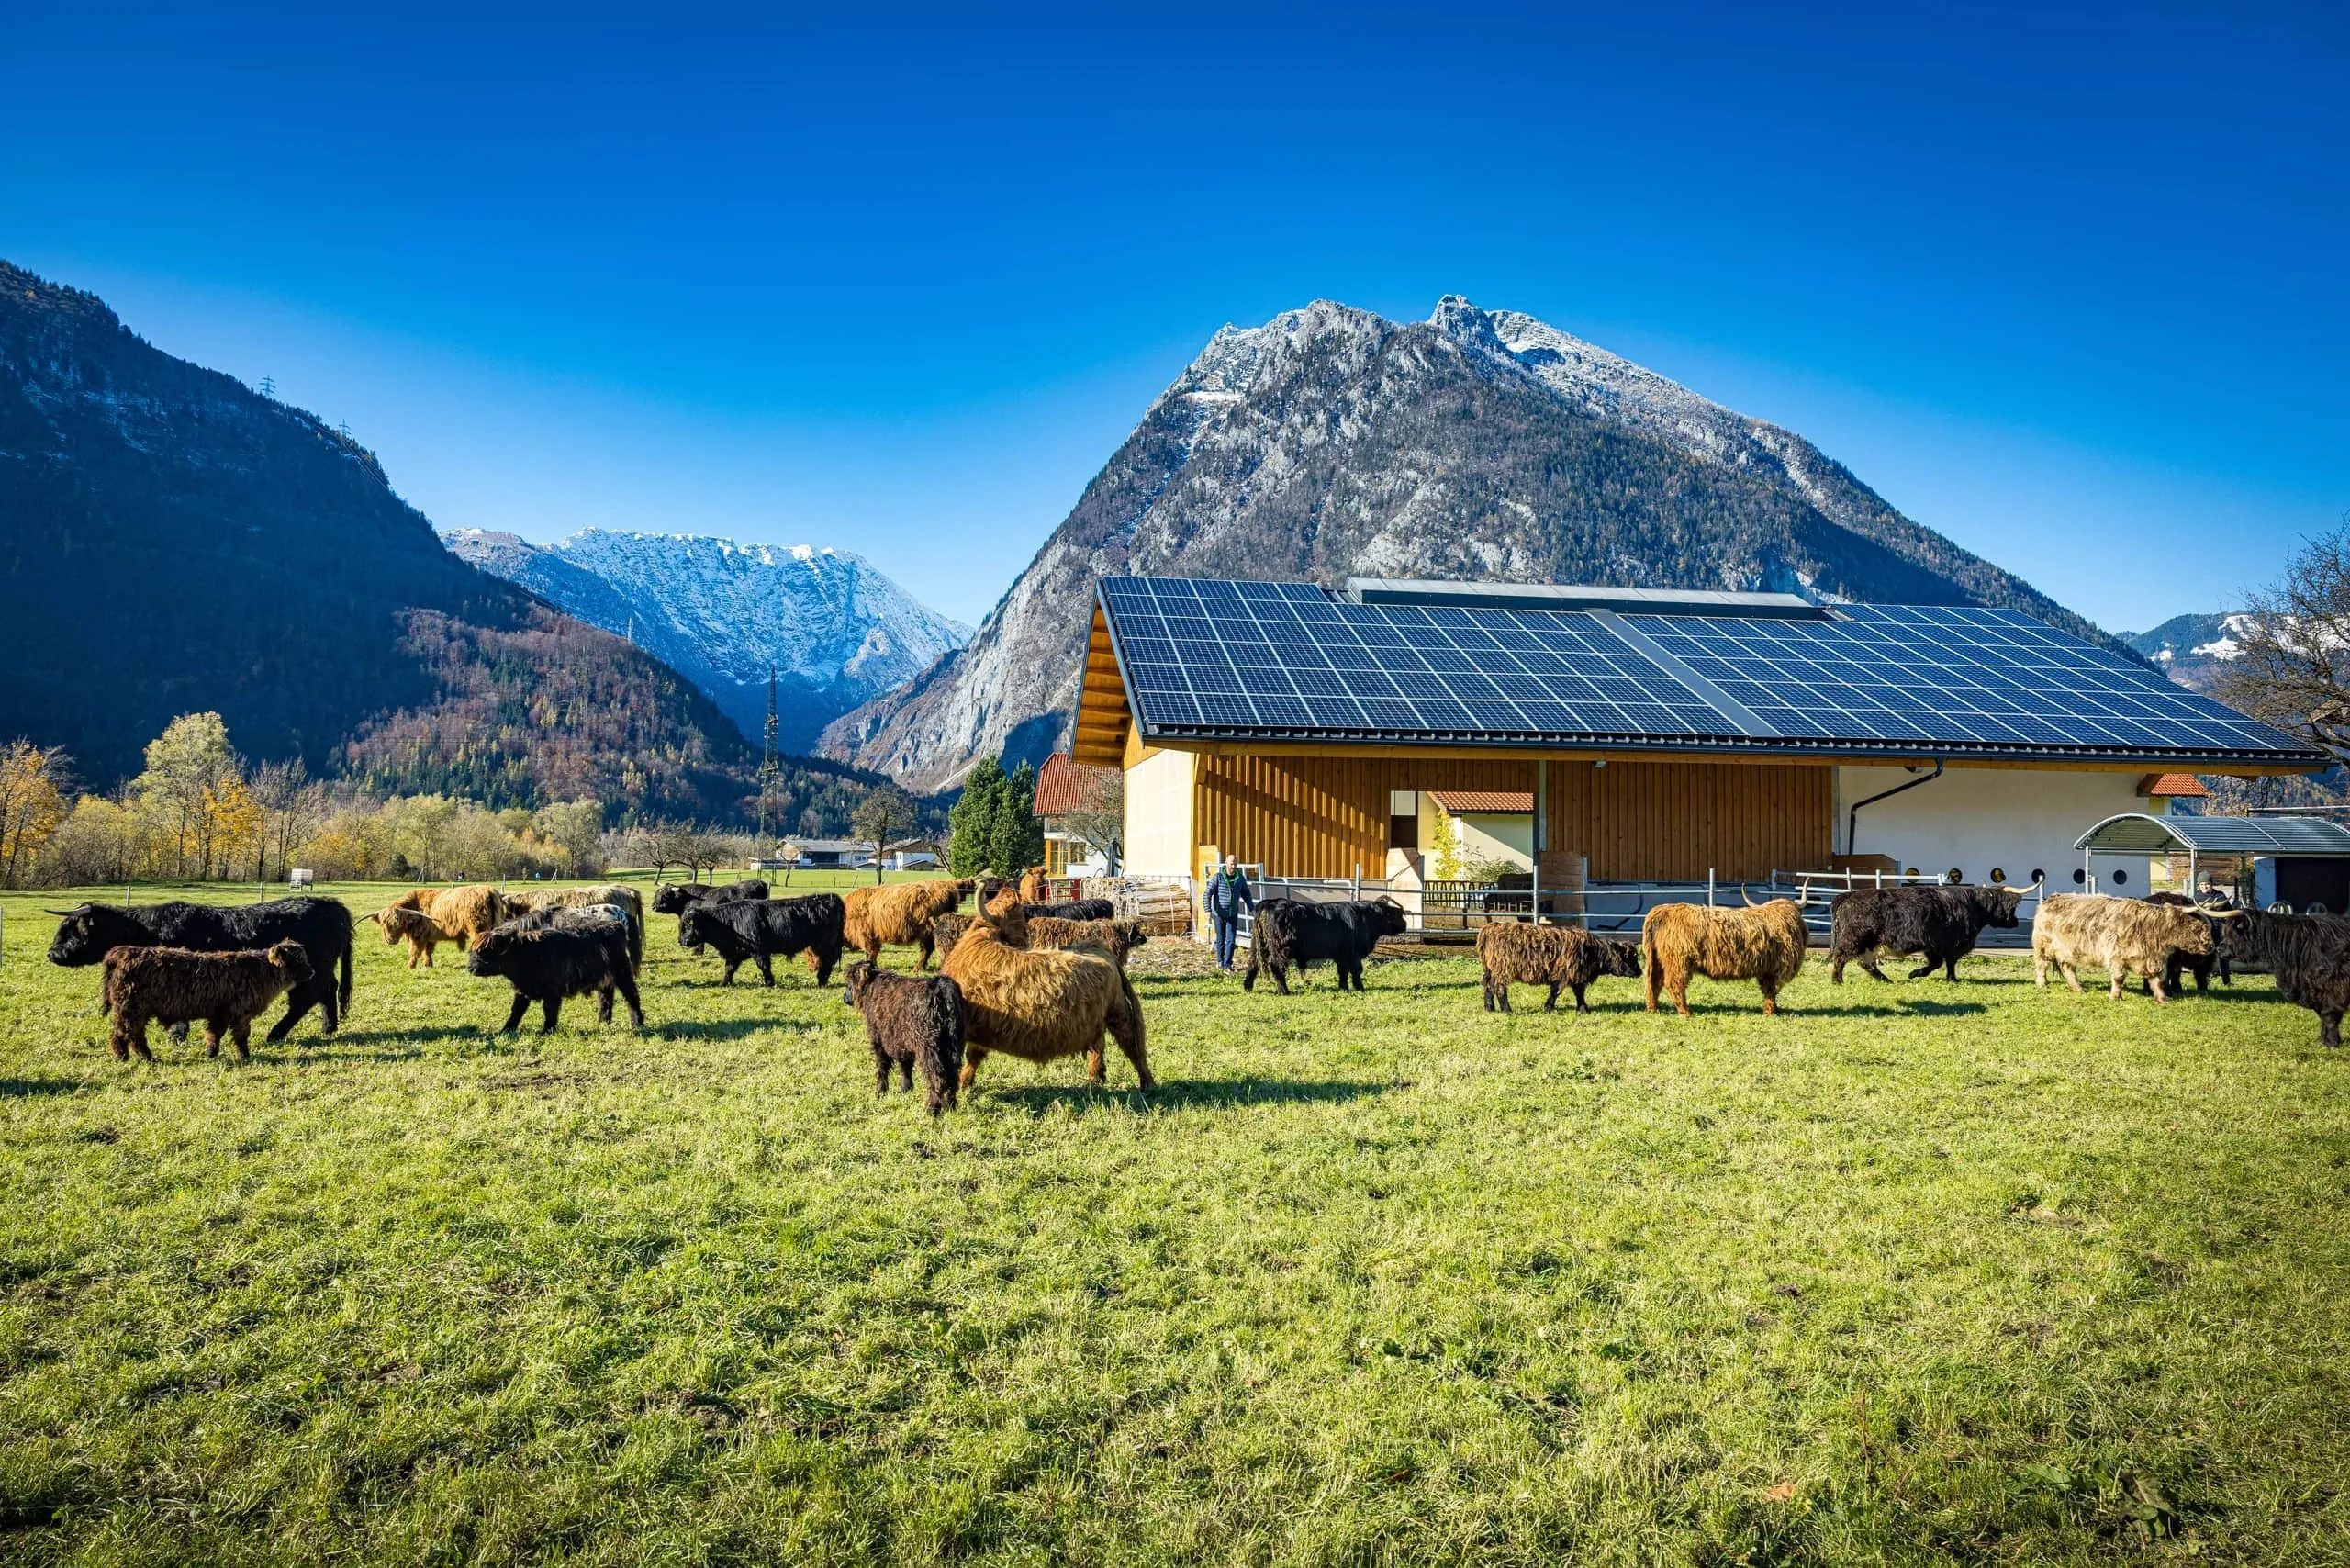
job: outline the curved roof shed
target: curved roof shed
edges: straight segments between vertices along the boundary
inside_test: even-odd
[[[2350,830],[2332,822],[2311,818],[2219,816],[2158,816],[2127,812],[2106,819],[2077,838],[2075,847],[2087,853],[2159,854],[2183,849],[2192,855],[2288,856],[2350,857]]]

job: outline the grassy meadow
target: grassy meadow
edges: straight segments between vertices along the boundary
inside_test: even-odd
[[[1637,981],[1600,981],[1594,1015],[1485,1014],[1467,957],[1375,962],[1366,995],[1254,993],[1163,947],[1136,958],[1160,1091],[1146,1098],[1113,1051],[1108,1086],[995,1057],[962,1108],[934,1123],[913,1094],[877,1101],[859,1021],[796,964],[730,991],[652,922],[641,1035],[575,1001],[554,1036],[495,1037],[509,993],[453,961],[414,974],[364,926],[353,1016],[333,1040],[305,1028],[242,1070],[154,1036],[160,1065],[117,1066],[104,1049],[95,971],[49,968],[48,896],[0,898],[0,1556],[37,1562],[1755,1563],[2350,1562],[2350,1062],[2257,978],[2172,1005],[2035,990],[2019,958],[1971,959],[1962,983],[1830,984],[1811,969],[1766,1021],[1750,986],[1696,985],[1692,1020],[1641,1013]],[[334,889],[364,913],[389,890]]]

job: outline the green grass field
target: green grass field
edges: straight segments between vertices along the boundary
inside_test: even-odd
[[[1697,986],[1692,1020],[1641,1014],[1636,981],[1601,981],[1595,1015],[1485,1015],[1467,958],[1375,963],[1368,994],[1244,995],[1232,980],[1136,967],[1161,1091],[1146,1099],[1113,1051],[1110,1089],[996,1057],[962,1109],[933,1123],[911,1095],[876,1102],[860,1025],[796,964],[778,990],[724,989],[653,922],[642,1036],[573,1003],[555,1036],[492,1037],[509,992],[453,963],[412,975],[364,928],[356,1006],[341,1036],[303,1032],[241,1070],[155,1037],[161,1065],[119,1067],[105,1053],[95,973],[47,967],[50,897],[0,899],[0,1554],[77,1562],[2080,1562],[2178,1556],[2259,1564],[2350,1562],[2350,1063],[2257,979],[2168,1006],[2035,990],[2019,958],[1970,960],[1964,983],[1846,984],[1809,971],[1766,1022],[1749,986]],[[340,890],[364,913],[386,890]]]

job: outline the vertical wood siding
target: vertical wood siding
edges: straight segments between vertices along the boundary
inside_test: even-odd
[[[1723,878],[1757,879],[1774,869],[1825,868],[1832,834],[1832,770],[1825,767],[1673,762],[1615,762],[1605,767],[1564,758],[1550,764],[1550,846],[1586,855],[1595,880],[1698,880],[1711,869]],[[1532,762],[1427,759],[1203,756],[1196,784],[1195,820],[1199,842],[1265,865],[1273,874],[1311,877],[1381,876],[1386,863],[1389,790],[1451,789],[1531,791],[1536,778]]]

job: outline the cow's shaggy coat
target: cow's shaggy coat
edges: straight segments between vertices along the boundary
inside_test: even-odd
[[[923,1077],[926,1108],[933,1116],[956,1104],[966,1042],[966,1012],[960,988],[945,973],[920,978],[894,975],[881,969],[869,959],[852,960],[845,971],[845,1002],[863,1017],[875,1066],[878,1096],[887,1095],[891,1065],[898,1067],[903,1088],[911,1092],[914,1069],[919,1064]]]
[[[652,907],[654,913],[675,915],[695,903],[733,902],[744,899],[762,900],[769,896],[769,884],[762,879],[751,879],[723,885],[663,883],[655,890]]]
[[[483,883],[450,889],[417,889],[397,898],[382,913],[399,909],[412,910],[427,917],[443,934],[440,939],[468,946],[520,909],[498,889]],[[431,965],[429,952],[425,965]]]
[[[299,896],[243,906],[218,906],[171,902],[130,909],[87,903],[59,913],[61,921],[47,957],[62,968],[99,964],[115,948],[163,946],[210,952],[261,950],[286,939],[301,944],[309,965],[310,978],[289,990],[287,1010],[265,1036],[271,1044],[284,1039],[313,1006],[320,1009],[323,1032],[333,1034],[351,1009],[353,976],[353,921],[347,907],[330,897]]]
[[[642,969],[645,904],[638,889],[619,883],[541,890],[530,890],[506,895],[510,913],[555,908],[583,908],[594,905],[614,905],[625,910],[631,922],[631,953],[632,964]]]
[[[1018,896],[1024,904],[1041,904],[1049,902],[1048,881],[1044,867],[1033,867],[1022,872],[1017,881]]]
[[[2224,940],[2238,961],[2268,969],[2281,996],[2319,1014],[2322,1045],[2337,1048],[2342,1045],[2341,1024],[2345,1011],[2350,1011],[2350,919],[2331,915],[2286,914],[2249,912],[2224,922]]]
[[[990,1049],[1039,1063],[1082,1053],[1087,1057],[1089,1081],[1104,1081],[1104,1034],[1114,1039],[1147,1090],[1156,1087],[1147,1061],[1144,1020],[1138,999],[1124,973],[1109,959],[1092,951],[1027,950],[1025,925],[1015,906],[1000,912],[992,908],[967,929],[941,967],[960,986],[966,1009],[966,1060],[959,1081],[967,1089]]]
[[[828,984],[843,953],[845,912],[843,898],[829,892],[779,900],[746,900],[693,905],[679,915],[679,945],[699,951],[705,944],[715,950],[724,966],[723,984],[731,985],[737,969],[745,962],[755,963],[767,986],[775,985],[771,958],[804,952],[819,984]]]
[[[1339,990],[1363,990],[1363,963],[1382,936],[1401,935],[1407,929],[1405,912],[1391,898],[1333,903],[1312,903],[1287,898],[1263,900],[1257,904],[1251,929],[1248,962],[1243,976],[1243,988],[1251,991],[1259,972],[1270,975],[1279,993],[1288,995],[1287,970],[1292,963],[1302,971],[1316,961],[1330,961],[1337,967]]]
[[[496,928],[474,943],[467,956],[467,969],[476,976],[506,978],[514,991],[513,1002],[501,1032],[516,1033],[531,1002],[542,1004],[543,1034],[554,1031],[564,999],[593,993],[598,997],[599,1023],[610,1023],[615,991],[627,1002],[632,1025],[641,1029],[644,1022],[629,953],[627,932],[620,925],[599,921],[591,930]]]
[[[1589,1012],[1585,992],[1592,980],[1604,977],[1639,978],[1641,972],[1639,947],[1635,943],[1600,939],[1572,925],[1539,925],[1509,921],[1489,923],[1479,931],[1475,947],[1483,969],[1484,1007],[1488,1011],[1510,1012],[1509,987],[1514,984],[1543,985],[1549,988],[1543,1009],[1554,1010],[1561,987],[1572,990],[1577,1012]]]
[[[313,978],[308,956],[300,943],[285,939],[260,951],[202,952],[173,947],[118,947],[104,959],[106,1001],[113,1016],[111,1048],[117,1060],[127,1060],[133,1050],[144,1060],[154,1060],[145,1036],[150,1021],[173,1025],[204,1022],[207,1057],[217,1058],[223,1035],[232,1036],[238,1061],[250,1062],[249,1037],[252,1022],[279,997]]]
[[[1678,903],[1660,905],[1650,911],[1643,924],[1647,1009],[1656,1011],[1661,989],[1682,1016],[1689,1015],[1686,995],[1690,979],[1698,974],[1716,980],[1755,980],[1761,991],[1764,1014],[1776,1015],[1776,996],[1798,974],[1806,956],[1807,935],[1799,905],[1789,900],[1774,900],[1751,907],[1726,909]]]
[[[1095,898],[1047,902],[1022,900],[1022,912],[1029,920],[1056,919],[1076,921],[1106,920],[1115,918],[1115,904],[1110,900]]]
[[[1049,916],[1026,916],[1023,909],[1031,949],[1101,950],[1124,970],[1129,953],[1148,941],[1143,922],[1105,919],[1073,920]]]
[[[2168,1001],[2163,977],[2173,951],[2205,957],[2213,951],[2211,919],[2196,911],[2097,894],[2060,894],[2044,899],[2035,915],[2032,940],[2036,983],[2044,988],[2051,965],[2059,969],[2071,991],[2081,991],[2077,970],[2084,965],[2109,970],[2110,999],[2120,1001],[2126,978],[2140,976],[2158,1003]]]
[[[1985,927],[2015,928],[2022,890],[2001,887],[1916,885],[1857,889],[1836,897],[1831,903],[1830,980],[1841,985],[1846,963],[1855,962],[1876,980],[1889,980],[1876,962],[1880,953],[1898,957],[1923,956],[1925,961],[1908,977],[1924,979],[1940,967],[1953,982],[1957,960],[1974,950]]]
[[[925,970],[936,946],[930,924],[936,916],[954,911],[973,884],[951,879],[932,879],[920,881],[857,888],[845,894],[845,943],[878,964],[885,945],[913,946],[919,949],[917,970]]]

